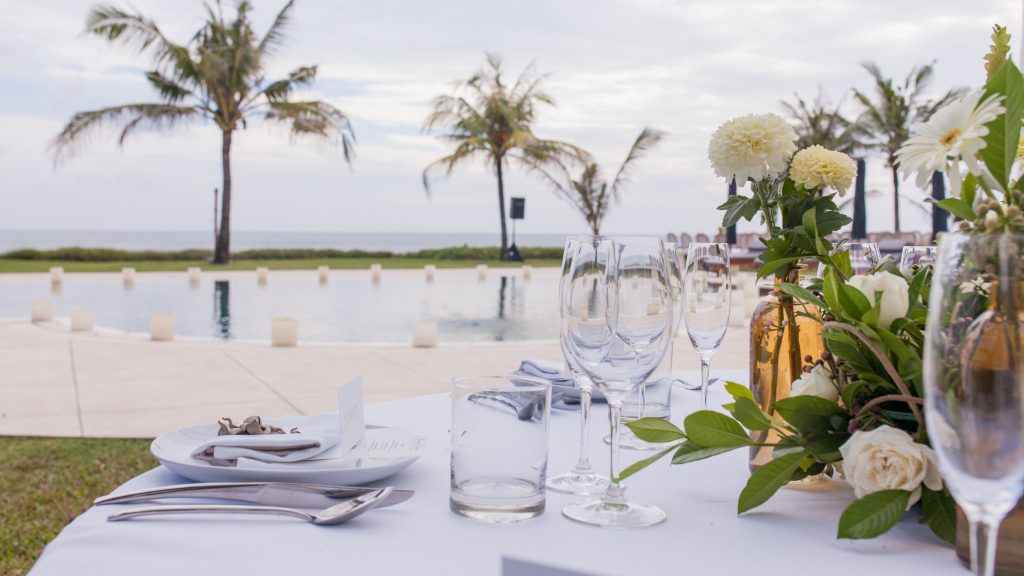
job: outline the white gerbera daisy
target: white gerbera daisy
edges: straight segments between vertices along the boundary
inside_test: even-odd
[[[988,133],[987,124],[1005,112],[1001,95],[993,95],[980,102],[983,93],[979,90],[959,98],[934,113],[928,121],[916,125],[913,129],[913,136],[907,140],[897,153],[898,165],[905,174],[916,172],[918,186],[925,186],[935,171],[947,171],[955,195],[959,195],[960,178],[957,169],[957,161],[962,159],[973,174],[981,173],[976,155],[986,146],[984,139]]]
[[[795,141],[797,137],[792,127],[779,116],[770,114],[750,114],[729,120],[720,126],[712,136],[709,147],[708,155],[715,174],[730,181],[734,178],[741,187],[748,179],[761,180],[769,176],[774,176],[786,169],[788,160],[796,150]]]

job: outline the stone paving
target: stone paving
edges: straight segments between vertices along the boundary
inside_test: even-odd
[[[65,324],[54,322],[0,321],[0,435],[115,437],[151,437],[173,428],[214,421],[223,416],[238,418],[254,414],[274,417],[336,410],[336,389],[340,384],[359,375],[363,376],[365,400],[370,403],[447,391],[453,376],[509,372],[524,358],[559,359],[561,354],[558,342],[516,342],[442,345],[424,350],[406,345],[301,344],[295,348],[271,348],[269,344],[206,340],[151,341],[142,336],[93,332],[71,332]],[[747,332],[735,322],[713,362],[713,368],[741,368],[747,365]],[[698,361],[684,336],[676,345],[673,358],[675,370],[698,369]]]

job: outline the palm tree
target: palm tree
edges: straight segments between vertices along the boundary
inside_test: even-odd
[[[804,148],[818,144],[828,149],[853,155],[861,146],[862,127],[858,124],[847,119],[841,112],[842,102],[832,106],[825,95],[820,92],[811,105],[797,94],[794,94],[795,103],[782,101],[782,106],[792,121],[798,137],[798,148]]]
[[[436,97],[433,102],[433,110],[424,123],[424,132],[440,127],[446,131],[439,137],[455,146],[451,153],[431,163],[423,172],[423,182],[426,192],[430,195],[430,177],[436,173],[451,174],[457,166],[471,159],[482,157],[487,167],[494,170],[497,180],[499,211],[501,230],[501,260],[507,259],[508,243],[505,204],[504,171],[510,162],[530,166],[586,154],[574,146],[559,141],[540,139],[532,132],[538,105],[555,105],[554,99],[541,89],[544,76],[534,75],[533,63],[510,85],[504,81],[500,56],[487,53],[485,66],[465,81],[457,83],[453,93]]]
[[[311,84],[316,78],[317,66],[299,66],[282,79],[267,82],[264,75],[265,60],[282,44],[295,0],[287,2],[262,38],[257,38],[249,18],[251,6],[247,0],[238,2],[233,20],[226,20],[219,1],[214,5],[206,4],[206,22],[185,44],[176,43],[167,38],[154,21],[137,12],[106,6],[94,7],[87,19],[86,32],[126,46],[152,58],[154,69],[146,74],[146,78],[159,94],[161,102],[126,104],[76,113],[52,143],[56,164],[75,152],[88,134],[112,124],[120,130],[118,144],[122,147],[128,136],[142,129],[168,129],[187,121],[212,120],[221,131],[222,194],[221,217],[214,253],[213,263],[228,263],[230,256],[230,226],[232,191],[230,156],[234,132],[255,117],[288,125],[293,137],[311,136],[340,143],[346,162],[351,165],[355,138],[348,116],[327,102],[314,100],[289,100],[293,91]]]
[[[899,191],[899,181],[896,159],[896,152],[910,136],[911,125],[930,119],[933,113],[964,93],[963,88],[955,88],[948,91],[938,100],[928,100],[925,95],[934,73],[934,64],[913,67],[902,83],[898,84],[886,77],[874,62],[864,62],[863,66],[874,79],[874,99],[854,88],[854,96],[864,109],[858,121],[870,139],[866,145],[881,151],[892,174],[894,206],[894,231],[900,232]]]
[[[560,196],[576,208],[584,218],[594,235],[600,235],[600,227],[611,205],[620,201],[622,190],[629,180],[628,168],[664,138],[665,132],[648,127],[643,129],[634,142],[621,165],[610,182],[603,176],[600,168],[595,162],[582,161],[583,168],[578,178],[573,178],[569,169],[564,162],[551,163],[554,171],[549,170],[545,165],[531,166],[549,182]]]

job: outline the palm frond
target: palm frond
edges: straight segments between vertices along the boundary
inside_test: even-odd
[[[341,110],[328,103],[321,101],[273,101],[268,103],[268,109],[264,116],[266,120],[288,124],[293,137],[311,137],[324,139],[341,146],[345,161],[351,166],[356,138],[349,119]]]
[[[617,203],[620,199],[620,193],[622,188],[628,181],[628,170],[630,166],[660,142],[666,134],[664,131],[659,130],[649,127],[645,127],[638,136],[631,147],[625,159],[619,168],[610,186],[611,196]]]
[[[463,164],[477,156],[483,150],[470,141],[460,143],[453,152],[429,164],[422,173],[422,182],[428,198],[431,194],[430,178],[439,175],[446,177],[450,176],[459,165]]]
[[[139,128],[158,129],[169,128],[184,120],[196,118],[201,112],[192,106],[179,106],[175,105],[142,103],[116,106],[75,114],[50,145],[54,158],[54,164],[57,165],[74,155],[90,134],[107,127],[120,127],[120,134],[118,140],[119,146],[123,146],[125,139]]]
[[[151,52],[157,62],[163,64],[170,63],[180,58],[183,51],[187,55],[187,49],[167,39],[154,21],[137,12],[132,12],[112,6],[96,6],[87,16],[85,33],[96,35],[113,43],[119,42],[141,53]]]
[[[310,85],[315,80],[318,70],[318,66],[304,66],[296,69],[289,73],[288,77],[271,83],[255,94],[254,96],[264,96],[269,102],[279,102],[287,99],[295,88]]]
[[[176,81],[163,75],[160,71],[149,71],[146,76],[151,85],[156,88],[162,98],[169,103],[180,103],[188,97],[193,95],[193,92]]]
[[[291,11],[294,5],[294,0],[289,0],[279,12],[271,25],[263,36],[257,47],[257,53],[261,58],[271,52],[282,44],[285,38],[284,33],[285,28],[291,20]]]

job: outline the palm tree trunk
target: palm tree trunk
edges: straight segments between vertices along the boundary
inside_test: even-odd
[[[500,260],[507,260],[508,256],[508,243],[507,230],[503,176],[503,156],[498,156],[495,160],[496,170],[498,185],[498,192],[499,208],[501,231],[501,249]]]
[[[230,220],[231,198],[231,180],[230,151],[233,132],[225,129],[222,133],[222,164],[223,186],[220,227],[216,242],[213,263],[218,264],[228,264],[230,257]]]
[[[895,165],[894,159],[891,163],[891,167],[894,190],[894,232],[900,232],[900,216],[899,193],[899,182],[898,171]]]

